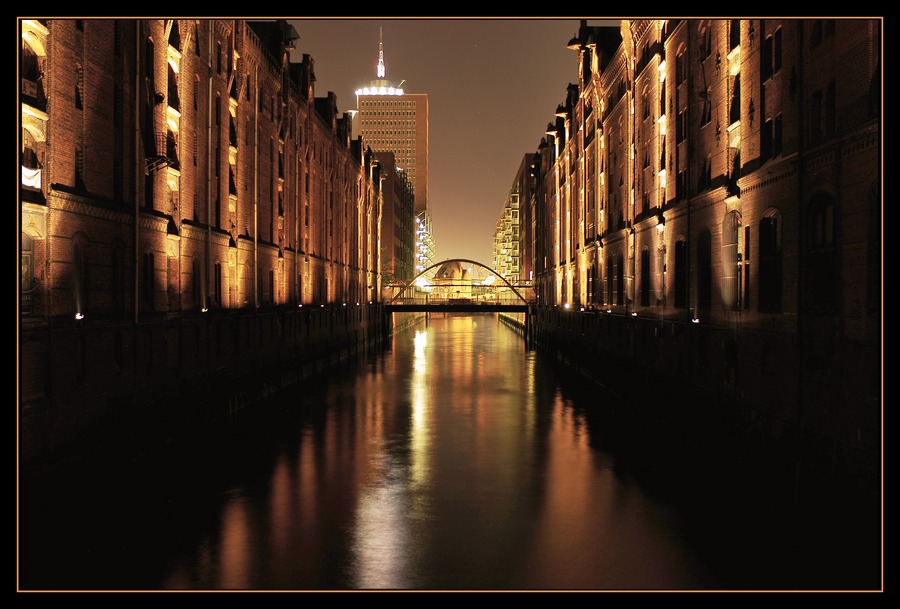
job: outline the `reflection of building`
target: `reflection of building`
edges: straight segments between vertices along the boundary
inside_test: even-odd
[[[820,448],[851,468],[870,458],[879,442],[882,188],[881,177],[881,25],[878,19],[759,19],[623,20],[618,28],[582,26],[567,46],[575,52],[576,83],[570,85],[538,149],[534,260],[539,301],[546,306],[579,305],[604,312],[604,326],[628,335],[627,352],[655,368],[754,405],[753,425],[775,435],[825,438]]]
[[[402,83],[394,87],[386,78],[382,44],[379,40],[379,58],[377,66],[376,79],[356,91],[359,126],[359,133],[374,151],[389,151],[394,153],[397,166],[405,171],[415,194],[415,209],[417,213],[428,209],[428,141],[429,117],[428,94],[409,94],[401,88]]]
[[[458,260],[450,260],[439,266],[431,282],[431,297],[438,300],[471,299],[473,292],[473,275],[471,270]]]

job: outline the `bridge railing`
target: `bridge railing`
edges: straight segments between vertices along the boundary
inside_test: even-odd
[[[400,297],[392,300],[389,304],[394,305],[465,305],[469,306],[474,305],[483,305],[487,307],[499,305],[523,305],[522,300],[517,298],[490,299],[460,296],[461,297],[449,297],[439,296],[435,297],[430,296]]]

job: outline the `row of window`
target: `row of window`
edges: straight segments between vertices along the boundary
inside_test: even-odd
[[[416,102],[411,100],[378,100],[376,101],[363,101],[359,104],[361,108],[409,108],[416,109]]]

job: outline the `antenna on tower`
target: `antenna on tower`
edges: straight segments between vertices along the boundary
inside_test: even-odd
[[[385,69],[383,55],[382,30],[384,29],[381,26],[379,29],[379,57],[377,69],[377,79],[384,79],[385,75]]]

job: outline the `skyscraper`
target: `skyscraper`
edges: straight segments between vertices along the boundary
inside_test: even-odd
[[[392,154],[396,169],[403,172],[414,193],[414,212],[419,230],[427,226],[426,233],[415,230],[416,273],[430,266],[430,257],[426,266],[421,255],[426,250],[431,251],[431,225],[428,207],[428,130],[429,118],[427,94],[409,94],[402,89],[403,81],[395,86],[386,77],[383,44],[380,33],[376,78],[367,85],[356,90],[359,133],[376,154],[388,152]],[[386,242],[385,229],[390,230],[390,226],[383,226],[382,243]],[[393,262],[387,259],[382,261],[388,269]],[[397,219],[396,226],[401,227],[407,224]]]
[[[417,213],[428,209],[428,127],[429,121],[428,94],[407,94],[402,87],[404,80],[395,86],[387,80],[384,60],[383,43],[380,39],[376,76],[369,84],[356,90],[359,127],[359,133],[375,152],[386,151],[393,153],[398,167],[405,171],[415,194],[415,209]]]

